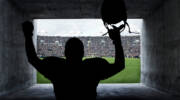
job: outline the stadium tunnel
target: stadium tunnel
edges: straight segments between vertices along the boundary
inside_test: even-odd
[[[96,18],[100,18],[100,11],[102,0],[0,0],[0,41],[0,94],[2,97],[10,93],[12,94],[18,91],[29,89],[33,89],[37,87],[44,87],[42,86],[36,86],[36,72],[33,67],[29,65],[26,56],[25,52],[24,39],[21,26],[21,23],[26,20],[33,19],[63,19]],[[141,91],[141,87],[145,87],[149,89],[154,89],[161,92],[170,94],[174,96],[180,96],[180,43],[180,0],[125,0],[127,6],[128,16],[130,18],[143,18],[143,28],[141,45],[141,84],[135,85],[129,85],[125,88],[121,87],[123,88],[115,88],[124,91],[127,89],[131,90],[133,88],[136,94],[138,90],[135,86],[139,87],[139,94],[146,93],[143,95],[148,95],[154,96],[153,93],[145,91],[143,92]],[[126,95],[132,91],[123,94],[129,97],[133,95]],[[43,91],[47,92],[45,86]],[[141,94],[140,96],[141,100],[143,96]],[[32,95],[33,97],[33,93],[28,93]],[[26,92],[20,92],[22,94]],[[9,95],[5,97],[11,97]],[[13,96],[17,98],[17,95]],[[148,96],[144,96],[147,98],[148,100]],[[50,95],[43,96],[49,98],[46,96]]]

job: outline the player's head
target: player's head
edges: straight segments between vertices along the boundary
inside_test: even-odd
[[[65,55],[67,59],[80,60],[81,59],[82,60],[83,55],[84,57],[84,48],[83,44],[81,40],[77,38],[73,38],[69,39],[66,43],[65,48]]]

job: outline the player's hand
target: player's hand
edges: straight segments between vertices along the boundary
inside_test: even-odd
[[[118,27],[114,26],[113,27],[112,25],[113,29],[108,29],[108,33],[111,40],[116,41],[116,40],[120,40],[120,29]]]
[[[33,23],[29,21],[25,21],[22,25],[23,30],[25,38],[26,37],[27,38],[28,37],[32,37],[33,36],[33,32],[34,28]]]

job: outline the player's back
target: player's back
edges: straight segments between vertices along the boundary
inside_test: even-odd
[[[90,99],[96,99],[96,89],[99,82],[101,78],[101,71],[103,71],[103,66],[107,65],[109,63],[103,59],[99,58],[89,59],[84,60],[81,64],[72,65],[74,64],[68,64],[65,59],[49,57],[49,58],[44,59],[44,62],[46,62],[46,66],[48,65],[52,65],[50,66],[49,67],[49,74],[52,74],[48,76],[47,76],[51,81],[53,83],[55,95],[56,95],[57,100],[62,100],[77,99],[81,100]]]

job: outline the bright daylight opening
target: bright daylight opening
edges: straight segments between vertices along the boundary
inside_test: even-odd
[[[64,47],[67,40],[72,37],[77,37],[83,42],[84,46],[85,55],[84,60],[85,58],[94,57],[102,57],[104,58],[111,63],[113,63],[114,62],[115,50],[111,40],[109,39],[108,35],[104,36],[103,36],[107,31],[103,24],[102,20],[100,19],[36,19],[34,20],[35,26],[35,32],[37,35],[37,52],[38,56],[42,59],[45,57],[49,56],[64,57]],[[121,72],[117,74],[106,80],[101,81],[101,83],[139,83],[140,81],[140,74],[141,70],[140,63],[140,50],[141,38],[140,40],[141,34],[142,24],[143,20],[141,19],[128,19],[128,22],[133,33],[129,33],[127,26],[125,30],[121,35],[122,37],[122,43],[126,60],[126,69]],[[37,75],[37,82],[40,83],[49,83],[51,82],[44,77],[38,72]]]

